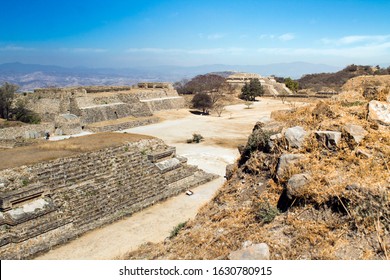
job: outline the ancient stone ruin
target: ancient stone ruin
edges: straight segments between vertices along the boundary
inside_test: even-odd
[[[12,149],[13,161],[0,163],[0,259],[26,259],[75,238],[85,232],[116,220],[176,194],[215,179],[216,175],[206,173],[195,166],[188,165],[185,158],[176,155],[175,148],[167,146],[163,141],[155,138],[138,136],[135,140],[133,134],[103,133],[56,142],[50,142],[41,147],[32,146]],[[48,152],[41,158],[38,152],[32,162],[23,164],[23,153],[32,153],[32,147],[35,151],[44,150]],[[84,141],[80,151],[75,153],[76,141]],[[1,159],[7,157],[9,150],[0,151]],[[93,148],[85,147],[87,143],[100,143]],[[51,158],[56,150],[61,152],[57,158]],[[22,162],[17,162],[19,156]],[[68,151],[69,155],[63,155]]]
[[[246,84],[244,83],[249,83],[253,79],[258,79],[263,87],[266,95],[276,96],[281,95],[290,95],[294,94],[282,83],[278,83],[273,77],[263,77],[260,75],[252,73],[244,73],[238,72],[233,74],[226,78],[225,84],[231,87],[237,95],[241,93],[241,88]]]
[[[0,147],[7,148],[23,145],[26,139],[32,139],[43,138],[47,132],[53,135],[68,135],[80,133],[84,130],[95,132],[115,131],[158,122],[158,118],[153,115],[156,111],[185,108],[185,103],[170,83],[140,83],[133,86],[97,86],[66,88],[54,88],[38,89],[24,97],[28,108],[39,115],[42,123],[38,125],[26,125],[21,127],[0,129]]]

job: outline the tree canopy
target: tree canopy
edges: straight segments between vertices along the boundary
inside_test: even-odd
[[[225,80],[225,78],[219,75],[213,74],[207,74],[203,75],[199,75],[190,80],[184,80],[180,82],[176,82],[174,85],[179,94],[191,94],[204,93],[208,92],[217,91]]]
[[[210,109],[211,109],[213,105],[211,97],[206,93],[197,93],[199,94],[195,94],[191,102],[192,102],[193,107],[202,110],[203,114],[208,114],[209,110]]]
[[[15,94],[19,87],[16,85],[5,82],[0,88],[0,117],[9,120],[16,120],[28,123],[39,123],[40,119],[38,115],[31,110],[27,109],[25,100],[17,97],[16,102],[14,102],[16,95]]]
[[[0,88],[0,117],[8,120],[10,118],[11,110],[12,103],[15,96],[15,93],[19,87],[16,85],[5,82]]]
[[[285,79],[284,78],[284,83],[288,89],[289,88],[291,91],[296,92],[297,92],[299,88],[299,83],[297,81],[293,80],[289,77]]]
[[[242,87],[240,98],[245,100],[248,101],[254,101],[257,96],[261,96],[265,93],[264,92],[263,88],[258,78],[253,78],[255,79],[251,79],[249,84],[247,83]]]

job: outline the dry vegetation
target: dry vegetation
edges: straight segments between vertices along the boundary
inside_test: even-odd
[[[27,124],[19,121],[8,121],[4,119],[0,118],[0,129],[4,128],[15,127],[19,127],[25,125]]]
[[[110,133],[100,133],[81,137],[77,137],[59,141],[51,141],[29,146],[10,149],[0,151],[0,170],[16,167],[23,165],[31,164],[55,159],[63,157],[66,157],[85,152],[89,152],[109,147],[122,145],[131,142],[135,142],[144,139],[149,139],[154,137],[144,135],[134,134]]]
[[[243,160],[244,154],[236,166],[233,175],[210,202],[201,209],[195,219],[187,222],[176,237],[159,244],[146,244],[123,257],[133,259],[226,259],[231,251],[241,249],[243,242],[248,240],[254,243],[264,242],[269,245],[272,259],[389,259],[390,249],[390,132],[389,127],[380,126],[367,120],[367,101],[358,94],[350,92],[317,105],[313,104],[290,111],[279,112],[272,116],[286,128],[299,125],[307,131],[324,130],[333,130],[342,131],[343,124],[350,123],[362,126],[368,133],[364,140],[358,144],[351,142],[343,132],[341,144],[336,150],[329,149],[321,143],[311,134],[300,149],[291,149],[287,151],[282,140],[272,152],[266,151],[260,145]],[[309,173],[313,178],[292,200],[286,197],[286,182],[291,175],[304,172]],[[305,154],[305,158],[289,168],[287,175],[279,178],[275,175],[278,157],[284,152]]]

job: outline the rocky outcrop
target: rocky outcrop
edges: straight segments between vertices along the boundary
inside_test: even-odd
[[[338,148],[341,138],[341,132],[335,131],[315,131],[315,135],[318,141],[322,143],[328,148],[333,150]]]

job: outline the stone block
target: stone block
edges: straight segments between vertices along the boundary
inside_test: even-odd
[[[352,140],[354,143],[359,144],[364,138],[368,133],[364,128],[358,125],[350,124],[345,124],[347,125],[343,126],[343,131],[346,135],[348,140],[349,139]]]
[[[303,128],[299,126],[295,126],[295,127],[288,128],[285,132],[285,137],[288,143],[291,148],[301,148],[301,147],[303,144],[306,137],[307,133]]]
[[[371,120],[383,125],[390,126],[390,103],[386,102],[382,102],[374,100],[373,100],[369,102],[368,109],[368,118]]]
[[[315,135],[318,141],[319,141],[325,144],[327,148],[334,150],[338,147],[341,140],[341,132],[335,131],[315,131]]]
[[[304,155],[302,154],[283,154],[279,159],[277,170],[277,176],[278,178],[282,178],[293,164],[300,160],[304,158]]]
[[[309,174],[304,173],[302,174],[295,174],[288,180],[287,185],[287,194],[288,198],[292,199],[294,197],[300,197],[303,195],[302,190],[304,190],[305,186],[311,181],[311,178]]]

